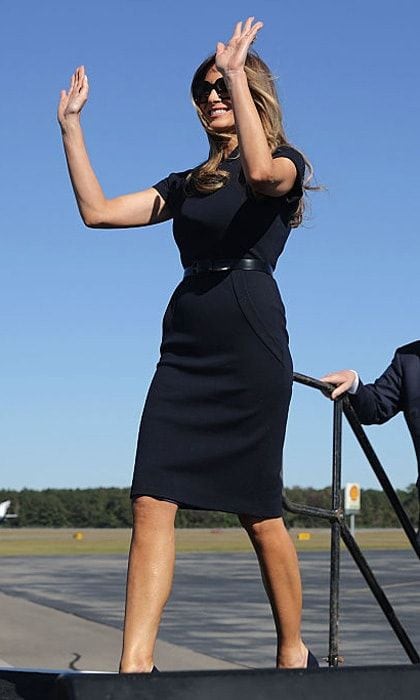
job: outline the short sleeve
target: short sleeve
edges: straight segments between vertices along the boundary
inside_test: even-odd
[[[184,186],[187,174],[191,171],[184,171],[186,172],[172,173],[168,175],[168,176],[152,186],[153,188],[157,190],[166,203],[172,211],[176,210],[179,207],[182,200],[185,196]]]
[[[297,172],[297,176],[292,189],[286,196],[288,202],[298,201],[303,196],[303,186],[305,174],[305,161],[301,153],[292,147],[287,145],[283,145],[276,148],[273,154],[273,158],[285,157],[291,160],[295,165]]]

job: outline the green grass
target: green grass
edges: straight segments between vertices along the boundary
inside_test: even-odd
[[[26,528],[18,529],[0,528],[0,556],[59,556],[127,554],[130,540],[130,529],[76,529]],[[242,529],[176,529],[176,547],[178,552],[247,552],[252,550],[247,536]],[[373,530],[366,529],[356,531],[356,541],[362,549],[408,549],[410,546],[402,530],[391,529]],[[330,546],[330,529],[290,530],[290,534],[299,552],[310,551],[328,551]],[[298,539],[299,532],[309,532],[310,539],[302,541]],[[78,540],[73,536],[79,531],[83,537]]]

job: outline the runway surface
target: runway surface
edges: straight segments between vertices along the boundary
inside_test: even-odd
[[[173,593],[164,615],[159,638],[164,642],[196,655],[194,663],[199,666],[201,654],[217,661],[253,668],[274,666],[275,636],[270,610],[262,586],[255,555],[246,553],[232,554],[178,554]],[[88,621],[104,626],[103,630],[122,627],[126,564],[126,557],[110,556],[4,558],[1,570],[0,591],[16,603],[19,599],[44,606],[45,617],[58,611],[76,616],[62,619]],[[343,551],[342,556],[339,630],[340,652],[346,665],[394,664],[409,663],[408,658],[349,555]],[[420,650],[420,562],[411,551],[368,551],[366,557],[416,648]],[[300,554],[304,596],[303,635],[312,650],[320,659],[328,653],[329,553],[312,553]],[[1,640],[8,631],[3,628],[0,635],[0,657],[16,666],[13,659],[5,655],[6,642]]]

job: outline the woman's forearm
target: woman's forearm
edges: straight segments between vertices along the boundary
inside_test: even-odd
[[[68,91],[62,89],[58,109],[57,116],[61,128],[65,152],[70,176],[80,213],[86,226],[97,228],[114,228],[146,226],[168,220],[172,215],[163,198],[153,187],[142,191],[116,197],[110,199],[106,198],[90,162],[84,141],[83,133],[80,123],[80,114],[88,99],[89,85],[84,66],[79,66],[72,75]]]
[[[70,177],[80,213],[84,222],[88,226],[97,226],[104,222],[104,217],[107,201],[99,182],[91,165],[84,141],[79,115],[70,115],[61,126],[63,143]]]
[[[241,162],[247,181],[251,184],[270,180],[273,175],[273,160],[259,115],[250,92],[245,71],[241,70],[224,77],[230,92],[235,119],[235,124],[241,156]]]

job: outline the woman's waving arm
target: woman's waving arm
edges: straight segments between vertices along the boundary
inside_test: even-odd
[[[244,23],[237,22],[233,35],[227,43],[218,42],[215,59],[216,68],[223,75],[231,97],[235,119],[235,126],[241,154],[241,161],[246,180],[256,193],[277,197],[287,194],[293,187],[297,174],[296,166],[288,157],[282,157],[273,159],[260,118],[249,88],[245,67],[245,61],[249,50],[263,25],[260,21],[254,22],[254,17],[249,17]]]
[[[154,188],[109,199],[105,196],[90,162],[86,148],[80,121],[80,114],[88,98],[88,82],[84,67],[80,65],[72,76],[68,92],[62,89],[58,110],[58,118],[61,128],[64,146],[70,177],[81,217],[87,226],[96,228],[135,227],[153,224],[170,219],[172,215],[160,194]]]

